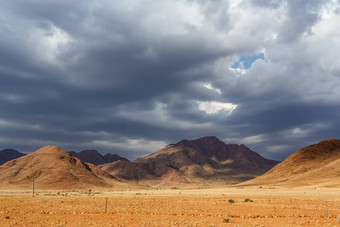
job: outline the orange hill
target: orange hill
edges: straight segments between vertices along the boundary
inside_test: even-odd
[[[291,186],[295,187],[302,186],[315,186],[338,187],[340,186],[340,140],[336,139],[328,139],[320,142],[316,144],[310,145],[294,153],[282,162],[263,175],[253,180],[242,183],[241,185],[268,185]]]
[[[110,187],[118,180],[92,164],[88,163],[84,163],[64,150],[56,146],[45,146],[32,153],[10,161],[0,166],[0,187],[5,188],[31,188],[34,177],[37,189],[73,189],[93,187]]]

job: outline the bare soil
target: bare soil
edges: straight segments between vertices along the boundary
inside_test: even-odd
[[[295,189],[267,188],[238,189],[234,188],[220,188],[216,189],[184,189],[133,190],[115,191],[76,191],[72,192],[60,191],[38,191],[33,198],[31,192],[15,191],[0,191],[0,226],[340,226],[338,218],[340,214],[340,189],[304,188]]]

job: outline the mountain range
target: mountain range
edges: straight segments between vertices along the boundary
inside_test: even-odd
[[[57,189],[98,188],[165,187],[215,187],[225,185],[252,186],[259,186],[272,185],[293,187],[300,186],[340,187],[340,140],[335,139],[325,140],[316,144],[310,145],[294,153],[281,163],[277,161],[264,158],[244,145],[232,144],[226,144],[213,136],[190,140],[183,140],[175,144],[170,144],[159,150],[145,157],[132,161],[113,155],[100,155],[96,150],[88,150],[77,153],[73,152],[69,153],[57,146],[45,146],[32,153],[24,155],[11,150],[5,150],[7,159],[14,157],[15,159],[11,160],[0,166],[0,188],[30,188],[34,179],[40,189]],[[87,159],[87,163],[76,157],[77,156]],[[99,163],[98,167],[88,162]],[[115,160],[109,163],[99,164],[111,160]],[[16,159],[15,154],[21,156]]]
[[[96,150],[84,150],[78,153],[73,151],[68,152],[71,154],[76,157],[77,157],[84,162],[93,163],[91,164],[98,165],[106,163],[114,162],[119,160],[123,160],[127,161],[129,160],[125,158],[120,156],[117,154],[110,154],[108,153],[104,155],[102,155]]]
[[[2,149],[4,150],[0,150],[0,165],[4,164],[4,163],[13,159],[19,158],[20,157],[24,155],[26,154],[24,154],[19,152],[13,149]]]
[[[147,181],[152,181],[152,183],[159,183],[163,181],[167,182],[171,181],[180,183],[205,184],[233,184],[254,178],[264,173],[280,162],[272,160],[270,160],[263,157],[257,153],[252,151],[244,145],[230,144],[225,144],[216,137],[212,136],[193,140],[183,140],[175,144],[171,144],[148,156],[138,159],[133,162],[121,161],[106,164],[98,166],[112,175],[128,180]]]

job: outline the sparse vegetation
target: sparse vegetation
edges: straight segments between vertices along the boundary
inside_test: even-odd
[[[248,198],[247,198],[243,201],[246,202],[252,202],[254,201]]]
[[[254,226],[295,226],[303,224],[310,226],[332,226],[340,224],[340,215],[338,208],[340,198],[334,198],[334,202],[328,202],[326,207],[325,200],[334,192],[320,191],[319,195],[305,189],[296,191],[284,190],[279,192],[262,191],[255,189],[238,190],[232,189],[223,196],[220,192],[206,189],[189,194],[190,190],[181,189],[173,192],[169,189],[164,189],[145,191],[144,189],[138,190],[113,191],[109,193],[105,191],[99,191],[101,195],[93,197],[96,191],[92,189],[90,198],[88,194],[88,189],[74,193],[67,191],[69,196],[65,197],[66,191],[60,191],[60,196],[56,196],[58,191],[54,192],[53,197],[41,192],[39,198],[32,198],[30,193],[14,196],[0,195],[0,226],[16,225],[14,223],[30,226],[34,223],[38,226],[62,226],[66,225],[75,226],[88,226],[88,222],[95,226],[110,226],[115,224],[123,226],[154,226],[158,224],[173,226],[183,224],[182,219],[189,226],[227,226],[231,225],[249,226],[250,222]],[[320,215],[315,216],[316,209],[320,211]],[[178,195],[179,191],[183,193]]]
[[[10,219],[10,216],[6,216],[5,219]]]
[[[224,223],[228,223],[230,221],[229,218],[223,218],[222,221]]]

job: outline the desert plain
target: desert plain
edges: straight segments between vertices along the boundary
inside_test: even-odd
[[[134,190],[130,189],[103,191],[99,190],[65,191],[36,191],[33,198],[32,191],[8,191],[4,190],[0,191],[0,226],[340,226],[340,190],[335,188],[298,188],[256,187],[250,188],[230,187],[222,188],[196,189],[142,189]]]

